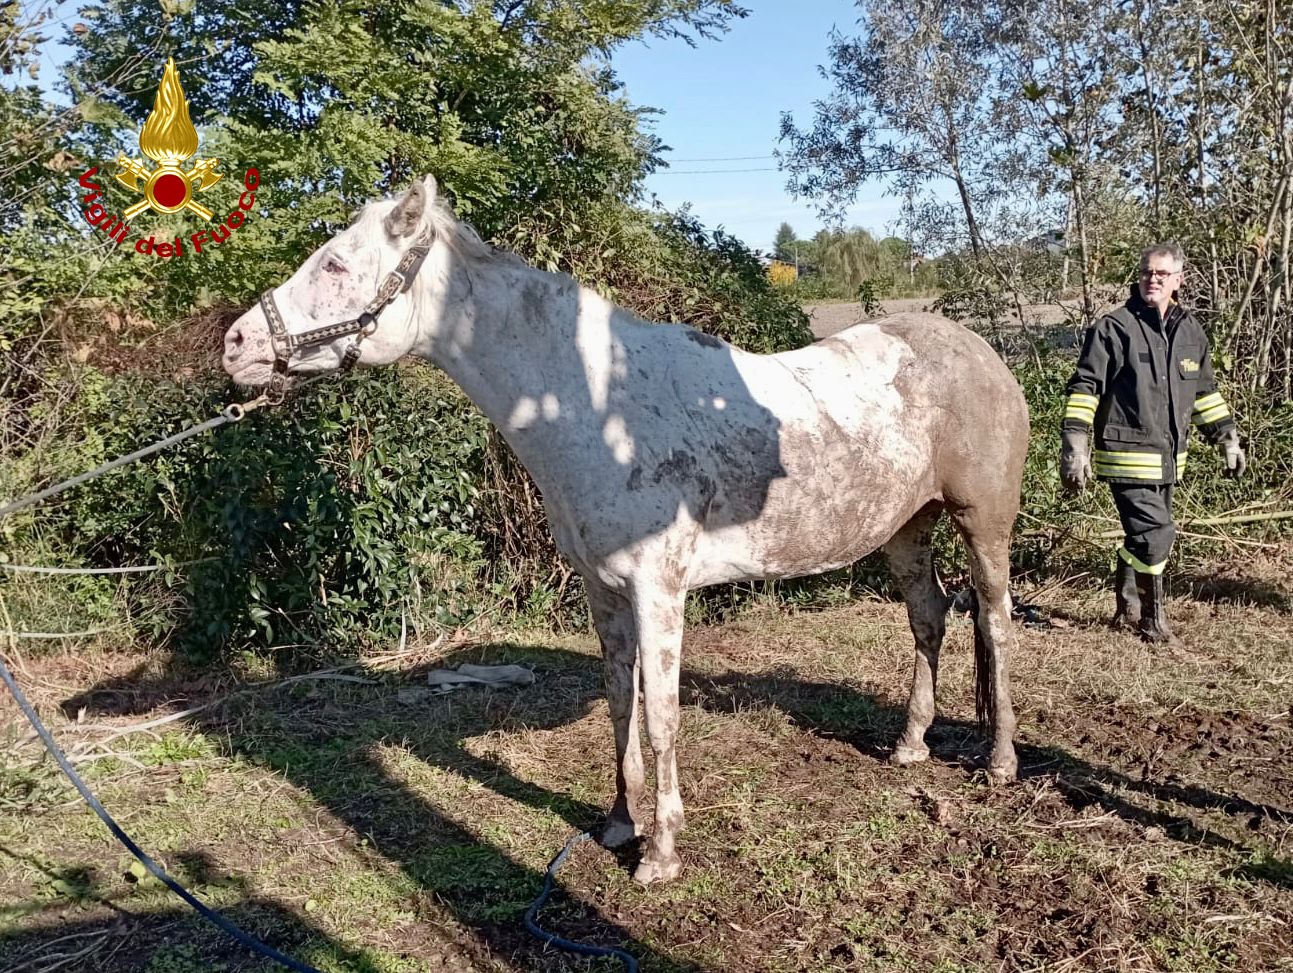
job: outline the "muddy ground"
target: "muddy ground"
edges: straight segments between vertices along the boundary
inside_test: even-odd
[[[1050,621],[1016,629],[1015,686],[1022,779],[1004,787],[989,784],[973,719],[970,625],[953,618],[944,654],[931,762],[904,771],[885,759],[901,726],[912,651],[902,605],[876,599],[792,613],[755,609],[727,625],[690,628],[684,648],[684,714],[678,762],[689,821],[679,840],[686,870],[675,883],[643,889],[630,880],[636,853],[582,845],[572,854],[544,920],[563,935],[628,948],[648,971],[1293,970],[1293,549],[1283,547],[1172,579],[1171,614],[1187,645],[1172,653],[1107,630],[1109,591],[1084,579],[1020,593]],[[326,971],[611,971],[619,965],[559,954],[526,935],[520,920],[550,858],[572,834],[596,825],[612,794],[612,745],[595,644],[589,636],[537,632],[414,647],[289,680],[236,661],[194,670],[161,652],[144,657],[123,647],[23,653],[17,672],[87,776],[128,831],[199,894],[275,945]],[[7,699],[0,703],[5,748],[0,779],[0,971],[195,973],[273,970],[206,926],[137,868],[40,755]],[[423,684],[427,668],[466,661],[523,663],[538,675],[531,689],[431,696]],[[167,723],[153,722],[200,705],[207,708]]]

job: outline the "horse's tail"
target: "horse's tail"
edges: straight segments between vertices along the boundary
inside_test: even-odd
[[[991,712],[992,696],[992,666],[987,643],[979,624],[980,620],[981,605],[978,593],[975,589],[972,593],[972,621],[974,628],[974,673],[976,718],[981,732],[987,729]]]

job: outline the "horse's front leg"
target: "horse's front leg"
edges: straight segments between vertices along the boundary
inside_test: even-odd
[[[681,861],[675,849],[675,835],[682,826],[684,818],[677,773],[676,740],[680,719],[679,688],[685,593],[668,586],[639,586],[634,590],[634,611],[639,637],[639,653],[647,729],[656,760],[656,803],[653,835],[635,874],[635,879],[643,884],[675,878],[681,870]]]
[[[639,804],[645,789],[644,768],[639,741],[637,708],[639,684],[638,642],[632,604],[628,598],[607,588],[596,581],[586,579],[591,612],[600,639],[604,660],[607,699],[614,730],[616,753],[616,795],[602,835],[602,845],[613,848],[626,843],[641,834]]]

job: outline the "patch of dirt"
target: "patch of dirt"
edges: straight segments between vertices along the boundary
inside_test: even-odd
[[[1258,815],[1278,824],[1293,825],[1293,735],[1288,714],[1272,714],[1273,718],[1242,712],[1208,712],[1185,706],[1167,710],[1162,708],[1134,709],[1123,707],[1103,710],[1076,739],[1075,744],[1108,764],[1114,777],[1121,776],[1130,787],[1151,790],[1157,798],[1233,815]]]

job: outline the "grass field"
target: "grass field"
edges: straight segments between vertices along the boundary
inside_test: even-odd
[[[647,971],[707,971],[1293,970],[1293,549],[1175,579],[1171,614],[1188,647],[1172,654],[1104,629],[1109,590],[1064,584],[1032,597],[1052,618],[1049,627],[1021,627],[1013,669],[1022,780],[994,788],[982,770],[970,688],[970,626],[962,619],[948,629],[931,763],[901,771],[884,760],[901,724],[913,650],[902,605],[876,600],[795,615],[757,609],[724,626],[689,629],[684,658],[684,710],[679,762],[688,820],[679,842],[686,869],[675,883],[642,889],[629,879],[636,849],[615,854],[585,843],[570,857],[545,922],[565,936],[629,948]],[[616,970],[619,964],[554,953],[526,935],[520,920],[550,858],[571,834],[596,825],[612,794],[612,741],[593,638],[526,632],[419,648],[288,681],[255,665],[187,670],[167,656],[101,649],[25,655],[16,672],[94,787],[128,832],[201,896],[271,943],[326,971]],[[0,971],[194,973],[275,970],[229,942],[138,869],[40,752],[8,697],[0,705]],[[426,668],[466,661],[525,663],[539,678],[525,691],[468,690],[435,698],[423,687]],[[183,719],[147,724],[204,705]]]

